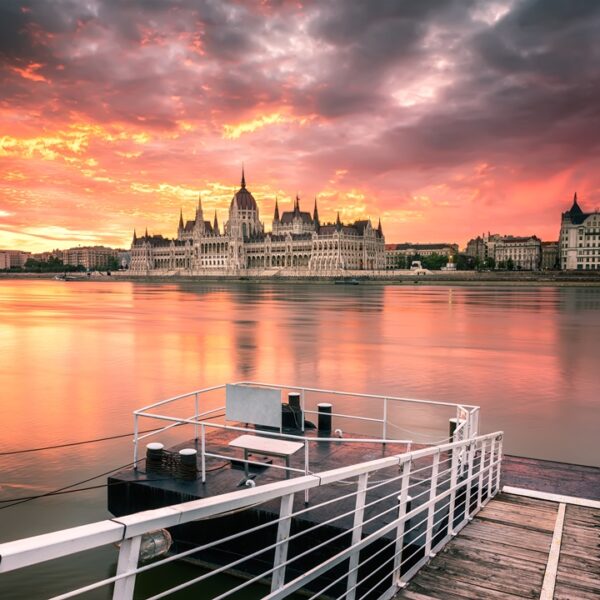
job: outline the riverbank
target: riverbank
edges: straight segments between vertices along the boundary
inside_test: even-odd
[[[518,286],[537,285],[560,286],[600,286],[600,272],[567,271],[563,272],[490,272],[461,271],[453,272],[432,272],[426,275],[417,275],[409,271],[371,272],[345,272],[316,276],[310,276],[296,272],[272,275],[258,274],[254,275],[222,274],[185,275],[181,274],[145,276],[141,275],[133,275],[126,271],[112,273],[109,277],[104,273],[94,273],[90,276],[74,274],[68,282],[89,281],[130,281],[148,283],[230,282],[248,281],[254,283],[314,283],[329,284],[342,281],[350,283],[369,284],[413,285],[417,284],[432,285],[514,285]],[[56,278],[57,273],[0,273],[0,281],[4,279],[35,280]]]

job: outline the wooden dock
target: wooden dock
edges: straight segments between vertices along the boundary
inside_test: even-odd
[[[500,493],[435,557],[394,598],[410,600],[465,600],[538,598],[542,600],[600,600],[600,502],[542,494],[521,495],[529,492],[514,489],[515,493]]]

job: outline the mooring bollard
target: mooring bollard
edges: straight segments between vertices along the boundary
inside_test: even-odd
[[[193,480],[197,478],[197,450],[192,448],[186,448],[179,451],[179,458],[177,472],[176,476],[181,479],[188,480]]]
[[[156,442],[146,444],[146,472],[159,472],[163,470],[164,466],[164,444]]]
[[[330,434],[332,427],[332,403],[320,403],[317,405],[318,409],[318,429],[319,433],[326,433]]]
[[[291,409],[295,412],[301,412],[301,394],[297,392],[290,392],[288,395],[288,403]]]

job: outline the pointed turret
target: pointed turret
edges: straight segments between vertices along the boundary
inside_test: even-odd
[[[241,188],[244,189],[246,188],[245,174],[244,170],[244,166],[242,163],[242,171],[241,184]]]
[[[381,222],[381,218],[379,218],[377,230],[380,235],[383,236],[382,226]]]
[[[279,221],[280,217],[279,215],[278,200],[276,196],[275,208],[274,211],[274,215],[273,220],[275,221]]]
[[[295,199],[294,208],[294,212],[296,213],[300,212],[299,201],[299,197],[297,192]]]
[[[135,245],[137,241],[137,236],[135,228],[134,229],[132,243],[132,245]]]
[[[183,218],[182,209],[180,209],[180,217],[178,227],[179,230],[183,230],[184,226]]]
[[[573,200],[573,204],[569,212],[572,214],[582,214],[583,212],[580,207],[578,203],[577,197],[577,193],[575,192]]]
[[[338,210],[337,214],[336,223],[336,229],[341,230],[342,226],[342,224],[340,218],[340,214]]]
[[[147,239],[149,236],[148,232],[148,228],[146,226],[145,232],[145,236],[143,236]]]
[[[216,235],[220,235],[219,228],[216,209],[215,212],[213,226],[213,230]]]
[[[198,201],[198,205],[197,205],[195,218],[194,227],[202,233],[204,233],[204,220],[202,203],[201,199],[201,195],[199,193]]]
[[[318,212],[317,201],[317,197],[315,196],[314,208],[313,213],[313,221],[315,225],[319,226],[320,224]]]

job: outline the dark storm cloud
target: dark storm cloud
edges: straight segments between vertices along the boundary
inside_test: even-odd
[[[0,66],[4,66],[1,99],[36,108],[44,115],[59,117],[61,111],[85,114],[94,120],[144,122],[147,127],[174,128],[178,119],[204,119],[214,131],[224,119],[242,120],[254,110],[287,107],[294,115],[315,115],[330,123],[340,123],[341,132],[337,137],[315,130],[312,141],[298,133],[298,147],[318,148],[318,161],[361,163],[360,172],[383,172],[393,168],[458,165],[475,160],[510,160],[519,152],[524,167],[545,161],[554,166],[597,150],[600,98],[600,2],[580,0],[520,0],[506,6],[511,9],[498,20],[478,18],[496,4],[480,0],[435,0],[412,2],[392,0],[308,2],[303,8],[288,2],[251,3],[210,0],[136,1],[98,0],[94,2],[26,0],[0,3]],[[429,101],[402,105],[394,94],[426,78],[447,78]],[[53,83],[33,83],[15,70],[38,63],[37,73]],[[372,122],[372,135],[352,136],[354,126]],[[441,59],[450,65],[446,71],[435,66]],[[181,39],[179,50],[172,43]]]

